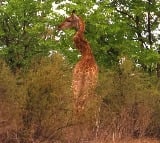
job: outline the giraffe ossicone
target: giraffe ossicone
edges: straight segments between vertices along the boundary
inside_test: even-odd
[[[89,101],[89,97],[91,97],[94,90],[96,86],[98,77],[98,67],[96,63],[95,59],[90,46],[89,42],[85,39],[84,34],[85,28],[85,24],[81,17],[77,16],[75,13],[75,11],[73,11],[70,16],[65,19],[58,27],[59,30],[69,29],[74,28],[76,31],[75,36],[74,34],[73,39],[75,46],[81,54],[80,60],[78,62],[75,66],[73,70],[72,89],[73,93],[73,97],[74,101],[75,109],[78,113],[83,111],[87,102],[88,99]]]

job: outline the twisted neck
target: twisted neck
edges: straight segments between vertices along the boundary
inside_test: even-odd
[[[81,18],[79,18],[78,24],[76,25],[78,25],[76,29],[76,32],[73,38],[76,48],[79,50],[82,56],[82,58],[87,56],[92,57],[93,57],[91,49],[89,44],[87,40],[85,39],[84,34],[85,28],[85,24]]]

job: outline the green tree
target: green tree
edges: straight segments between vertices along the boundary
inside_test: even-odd
[[[47,17],[51,11],[51,1],[44,2],[31,0],[10,0],[3,2],[0,8],[0,48],[1,46],[0,54],[5,57],[6,62],[10,65],[11,69],[15,72],[27,66],[28,66],[29,63],[32,57],[36,55],[46,55],[51,48],[51,40],[44,41],[46,40],[42,37],[45,33],[46,28],[51,22],[51,20],[47,18]],[[52,23],[54,26],[54,21]]]
[[[158,20],[159,22],[159,5],[160,5],[159,1],[153,1],[149,0],[145,1],[141,0],[142,1],[127,1],[115,0],[111,1],[107,0],[103,1],[82,1],[86,4],[85,8],[79,1],[74,0],[75,5],[73,4],[68,5],[64,4],[59,7],[63,9],[66,8],[67,12],[73,9],[77,9],[77,13],[82,16],[86,23],[86,36],[89,41],[91,45],[97,60],[99,64],[103,65],[106,67],[108,67],[119,64],[120,59],[126,56],[130,57],[133,61],[143,69],[151,74],[155,72],[159,73],[159,68],[157,68],[160,57],[159,52],[159,47],[158,43],[159,41],[158,34],[156,34],[159,25]],[[67,36],[71,36],[72,33],[67,32]]]
[[[106,42],[108,46],[104,45],[105,46],[106,46],[105,50],[107,50],[107,46],[108,47],[112,49],[110,50],[111,54],[117,53],[115,54],[119,56],[126,55],[133,59],[135,63],[140,65],[144,70],[149,72],[151,73],[157,69],[157,74],[159,78],[159,68],[157,68],[157,66],[159,67],[159,61],[160,57],[159,53],[159,49],[158,40],[159,42],[158,34],[155,34],[158,29],[159,23],[159,5],[160,5],[159,1],[154,0],[154,1],[149,0],[145,1],[141,0],[142,1],[136,1],[132,0],[128,1],[114,0],[110,2],[106,1],[101,2],[99,8],[100,11],[103,11],[104,19],[106,20],[106,24],[108,25],[105,30],[106,32],[103,37],[101,41],[103,44]]]
[[[10,0],[3,3],[0,9],[0,16],[1,20],[0,25],[0,48],[1,46],[0,54],[4,56],[11,67],[14,70],[24,67],[29,64],[30,59],[35,56],[40,55],[46,56],[50,50],[55,50],[61,53],[72,63],[76,63],[78,52],[74,48],[72,37],[75,31],[65,31],[65,34],[56,33],[56,25],[61,22],[64,17],[65,16],[52,9],[53,7],[68,14],[74,9],[78,12],[76,13],[82,17],[86,23],[86,29],[85,33],[86,37],[90,43],[97,61],[99,65],[105,66],[106,68],[110,68],[113,66],[118,65],[121,58],[126,56],[131,58],[135,63],[136,65],[140,65],[140,67],[151,74],[156,71],[159,78],[159,61],[160,57],[159,52],[159,34],[155,34],[158,28],[159,16],[160,15],[159,10],[160,2],[156,0],[153,1],[149,0],[145,1],[143,0],[139,1],[129,0],[131,1],[111,0],[113,1],[106,0],[100,1],[86,0],[82,1],[74,0],[65,2],[61,0],[57,1],[52,1],[16,0]],[[51,36],[59,36],[60,42],[53,39],[46,38],[46,36],[50,37]],[[51,30],[50,34],[47,32]],[[74,50],[68,50],[72,48]]]

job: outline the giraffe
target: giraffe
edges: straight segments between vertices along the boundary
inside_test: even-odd
[[[84,35],[85,29],[85,24],[81,17],[77,16],[75,13],[75,11],[73,11],[70,16],[63,21],[58,27],[59,30],[69,29],[73,28],[76,31],[74,37],[73,35],[73,40],[76,48],[77,48],[81,55],[81,57],[78,62],[75,66],[73,70],[72,85],[73,96],[75,109],[78,113],[82,112],[84,109],[88,99],[92,94],[92,92],[95,88],[97,83],[98,73],[98,67],[96,63],[95,59],[90,46],[89,42],[85,39]]]

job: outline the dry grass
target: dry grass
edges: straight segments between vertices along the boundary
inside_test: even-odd
[[[104,71],[100,74],[99,85],[93,99],[93,96],[89,101],[82,116],[78,118],[73,116],[72,95],[70,90],[71,80],[71,68],[61,55],[55,55],[54,57],[38,59],[34,60],[28,73],[22,73],[22,76],[14,76],[7,65],[3,62],[0,62],[0,143],[160,143],[160,140],[156,140],[146,137],[160,137],[160,103],[159,105],[160,97],[160,93],[149,77],[142,73],[137,72],[134,76],[130,76],[133,68],[123,67],[122,73],[115,71]]]
[[[158,140],[150,138],[135,139],[128,138],[130,139],[116,140],[115,141],[113,140],[103,141],[97,140],[89,142],[87,143],[160,143],[160,140]]]
[[[137,139],[126,141],[122,141],[119,143],[159,143],[160,141],[158,140],[147,138],[145,139]]]

